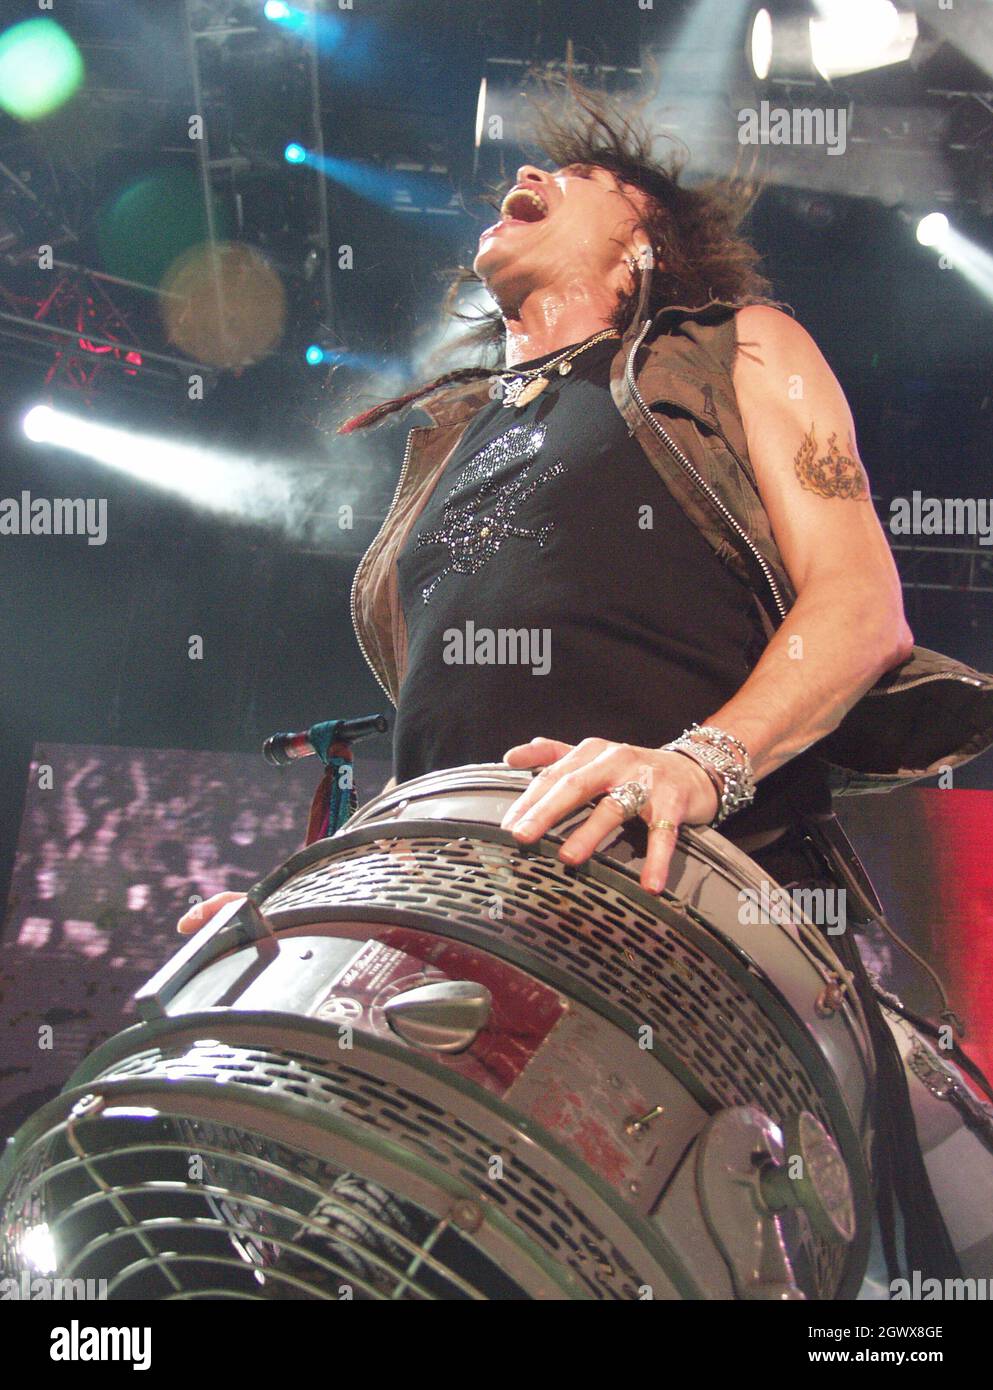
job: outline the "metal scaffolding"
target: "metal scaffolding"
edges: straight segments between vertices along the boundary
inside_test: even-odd
[[[78,249],[99,208],[99,195],[70,169],[59,166],[59,149],[44,153],[22,133],[0,150],[0,189],[6,187],[8,217],[0,219],[0,253],[12,273],[0,290],[0,354],[41,367],[44,383],[94,393],[110,368],[120,368],[116,375],[172,382],[196,372],[211,380],[218,371],[170,350],[157,310],[166,290],[88,265]],[[170,0],[177,38],[182,38],[187,78],[173,95],[138,90],[124,63],[112,88],[104,80],[83,99],[120,102],[134,109],[134,130],[152,105],[161,117],[200,116],[202,138],[187,142],[196,161],[216,318],[223,338],[230,337],[218,209],[227,199],[234,204],[239,234],[243,229],[239,176],[259,174],[258,159],[246,158],[232,142],[229,91],[205,73],[206,46],[239,42],[250,55],[287,42],[270,24],[257,22],[261,9],[253,0]],[[319,270],[311,297],[325,331],[334,334],[333,285],[330,266],[330,221],[326,178],[316,166],[306,216],[312,220],[299,238],[318,256]],[[319,158],[325,150],[317,36],[318,0],[304,0],[310,13],[307,29],[291,36],[305,60],[299,67],[307,89],[299,91],[301,108],[309,111],[309,143]],[[158,146],[163,156],[173,159],[186,145],[174,140]],[[39,244],[51,246],[50,270],[38,268]],[[98,18],[103,0],[81,0]],[[266,153],[262,162],[270,165],[279,155]]]
[[[918,542],[892,546],[903,588],[908,591],[938,591],[977,594],[993,594],[993,547],[937,545]]]

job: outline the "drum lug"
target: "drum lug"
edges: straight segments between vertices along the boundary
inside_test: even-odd
[[[832,1016],[845,1005],[845,995],[849,983],[832,973],[828,982],[820,992],[815,1002],[815,1011],[820,1018],[827,1018]]]
[[[626,1134],[636,1139],[644,1138],[650,1124],[664,1113],[664,1106],[658,1104],[641,1116],[633,1117],[625,1123],[624,1130]]]

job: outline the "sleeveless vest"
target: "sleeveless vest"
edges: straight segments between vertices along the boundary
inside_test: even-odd
[[[721,559],[750,587],[769,636],[785,618],[796,597],[761,500],[731,377],[738,348],[736,308],[714,300],[699,309],[671,305],[650,320],[635,321],[622,340],[611,367],[611,393],[618,410],[670,492]],[[965,763],[993,744],[993,677],[925,648],[915,647],[910,657],[884,675],[815,748],[828,764],[835,794],[888,790]],[[407,661],[407,633],[398,594],[396,561],[410,531],[470,419],[491,397],[491,382],[483,378],[440,390],[416,404],[434,423],[410,430],[396,493],[382,527],[358,566],[352,588],[352,618],[361,649],[389,700],[396,704]]]

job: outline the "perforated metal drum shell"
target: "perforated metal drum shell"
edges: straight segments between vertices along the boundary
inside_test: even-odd
[[[441,1219],[465,1221],[466,1204],[478,1213],[481,1225],[469,1231],[473,1243],[497,1261],[530,1297],[636,1299],[644,1286],[660,1298],[701,1297],[688,1272],[668,1253],[664,1235],[637,1215],[552,1136],[522,1122],[509,1106],[460,1082],[433,1061],[377,1039],[361,1038],[344,1064],[334,1031],[311,1020],[289,1021],[285,1015],[245,1015],[219,1010],[142,1026],[109,1041],[81,1066],[65,1092],[36,1116],[19,1136],[16,1166],[9,1155],[0,1172],[0,1190],[13,1171],[13,1187],[4,1194],[8,1211],[24,1205],[26,1188],[75,1162],[65,1143],[65,1116],[72,1102],[89,1093],[103,1096],[111,1108],[139,1112],[144,1108],[195,1123],[208,1118],[268,1144],[275,1141],[358,1172]],[[493,1155],[505,1154],[504,1172],[498,1184],[489,1176]],[[90,1180],[91,1203],[106,1199],[95,1181]],[[459,1093],[457,1115],[451,1105],[453,1086]],[[228,1032],[237,1042],[216,1040]]]
[[[859,1016],[847,1006],[831,1017],[819,1017],[815,1003],[837,960],[821,942],[812,950],[793,923],[746,927],[738,921],[739,893],[763,880],[759,868],[713,832],[683,832],[667,899],[660,904],[637,887],[638,858],[622,863],[614,845],[578,871],[555,859],[555,843],[523,848],[495,827],[529,777],[497,766],[461,769],[412,782],[364,807],[333,840],[309,847],[261,885],[256,896],[274,927],[348,919],[424,925],[461,940],[474,941],[532,971],[633,1033],[648,1024],[656,1054],[705,1106],[760,1104],[775,1118],[809,1108],[837,1139],[849,1164],[863,1214],[868,1207],[868,1182],[863,1156],[868,1134],[866,1098],[867,1048]],[[839,1260],[837,1252],[821,1251],[826,1285]],[[501,902],[499,919],[486,914],[495,894]]]
[[[683,831],[665,899],[656,900],[638,887],[638,830],[623,832],[585,867],[569,870],[554,855],[565,824],[540,845],[524,848],[497,827],[504,811],[531,779],[495,764],[458,769],[410,783],[364,807],[338,835],[300,852],[251,891],[275,937],[221,955],[177,992],[165,1017],[113,1039],[89,1059],[60,1098],[28,1127],[31,1151],[20,1173],[11,1154],[0,1171],[21,1185],[64,1145],[65,1108],[89,1084],[116,1102],[159,1109],[162,1124],[204,1125],[215,1100],[248,1146],[306,1134],[316,1162],[347,1161],[444,1225],[455,1172],[477,1205],[493,1198],[482,1168],[498,1153],[512,1154],[516,1178],[501,1194],[477,1246],[534,1297],[636,1298],[647,1285],[656,1297],[706,1297],[648,1217],[676,1153],[682,1153],[706,1114],[737,1105],[757,1105],[777,1122],[802,1109],[814,1113],[839,1144],[851,1174],[860,1216],[857,1241],[845,1248],[807,1237],[815,1296],[851,1297],[861,1279],[868,1222],[866,1079],[870,1069],[862,1019],[847,1003],[829,1017],[820,1017],[815,1003],[837,960],[812,928],[783,921],[748,927],[738,920],[741,890],[761,885],[759,868],[713,832]],[[308,1016],[307,982],[294,970],[272,971],[251,1012],[203,1004],[224,1001],[223,980],[265,971],[306,944],[320,975],[322,952],[347,949],[344,939],[411,943],[419,933],[458,945],[464,959],[496,959],[562,1002],[563,1017],[503,1095],[486,1094],[440,1060],[413,1054],[397,1040],[361,1035],[347,1062],[335,1048],[335,1032]],[[629,1099],[664,1093],[668,1127],[652,1161],[637,1169],[635,1147],[616,1146],[622,1160],[610,1166],[545,1104],[556,1075],[570,1069],[601,1134],[616,1133]]]

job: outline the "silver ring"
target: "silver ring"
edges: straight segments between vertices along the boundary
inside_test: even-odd
[[[631,819],[638,815],[649,799],[649,794],[647,790],[640,782],[630,781],[610,789],[608,796],[617,802],[624,813],[624,820]]]

